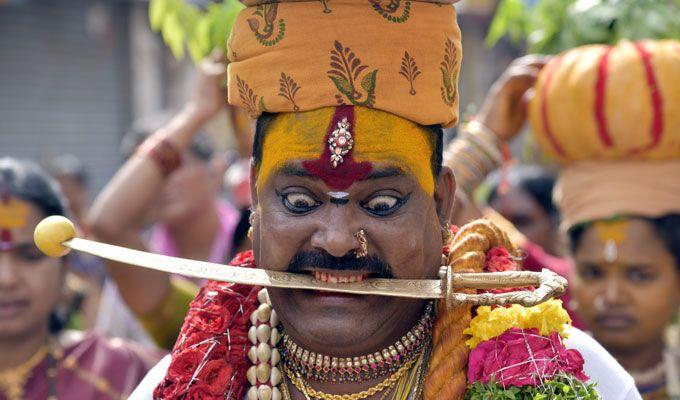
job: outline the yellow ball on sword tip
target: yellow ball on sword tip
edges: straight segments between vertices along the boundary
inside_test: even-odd
[[[70,248],[63,245],[63,243],[76,237],[76,229],[73,223],[65,217],[56,215],[50,216],[42,220],[36,227],[34,231],[34,241],[39,250],[43,252],[47,256],[56,258],[65,256],[70,252]]]

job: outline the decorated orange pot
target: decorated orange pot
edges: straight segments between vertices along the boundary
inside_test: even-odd
[[[664,41],[620,42],[617,46],[591,45],[574,48],[555,57],[542,71],[536,86],[536,95],[530,104],[529,117],[534,134],[541,147],[558,162],[565,163],[581,160],[658,160],[680,157],[680,41]]]

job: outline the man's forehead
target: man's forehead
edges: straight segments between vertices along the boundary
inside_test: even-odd
[[[275,174],[280,175],[307,178],[315,180],[321,179],[315,175],[303,166],[305,161],[306,160],[291,160],[276,171]],[[365,180],[372,180],[396,177],[408,177],[408,173],[404,171],[396,165],[388,165],[374,164],[370,173],[366,176]]]
[[[342,106],[325,108],[305,113],[290,113],[277,115],[270,125],[263,142],[258,179],[262,185],[275,173],[295,172],[295,176],[306,176],[321,179],[333,189],[344,190],[354,182],[388,175],[411,175],[430,195],[434,191],[434,182],[431,161],[435,138],[428,130],[412,122],[385,112],[359,107]]]

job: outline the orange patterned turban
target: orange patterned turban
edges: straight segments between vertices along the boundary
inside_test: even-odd
[[[571,227],[580,223],[622,215],[653,217],[680,212],[680,83],[680,41],[660,41],[622,42],[615,46],[593,45],[576,48],[555,57],[542,71],[536,87],[536,95],[530,106],[530,121],[537,140],[543,149],[565,167],[556,187],[555,198],[562,211],[566,226]]]
[[[452,1],[427,2],[410,0],[337,0],[268,2],[249,0],[244,2],[248,7],[239,13],[228,43],[229,104],[246,108],[253,118],[264,112],[289,112],[308,111],[330,106],[351,105],[379,109],[423,125],[454,125],[458,118],[458,78],[461,56],[461,38]]]

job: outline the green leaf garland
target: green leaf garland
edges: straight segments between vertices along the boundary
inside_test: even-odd
[[[511,386],[513,387],[504,388],[499,384],[493,382],[486,384],[479,382],[469,385],[466,394],[465,400],[599,400],[601,398],[595,389],[595,383],[584,383],[569,375],[562,374],[556,376],[539,387],[528,386],[520,387]]]

